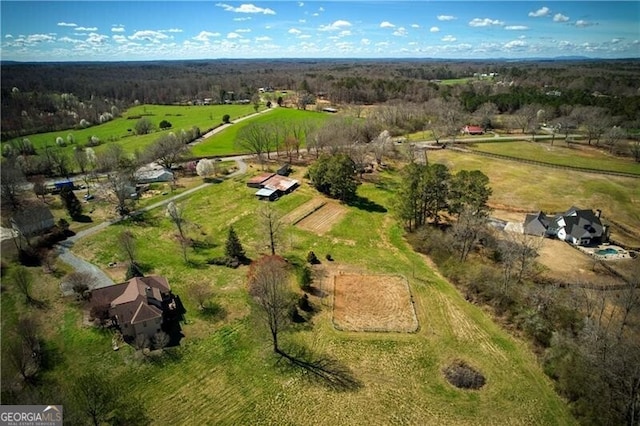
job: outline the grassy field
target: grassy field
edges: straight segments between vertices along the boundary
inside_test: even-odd
[[[610,218],[625,225],[640,234],[640,210],[637,205],[640,201],[640,180],[635,178],[627,178],[593,174],[531,165],[472,155],[447,150],[429,151],[429,160],[446,163],[455,171],[463,169],[477,169],[489,176],[493,193],[490,201],[495,207],[506,206],[532,212],[542,210],[548,213],[564,211],[573,205],[583,208],[601,209],[605,218]]]
[[[195,126],[199,127],[202,131],[216,126],[222,123],[222,117],[226,114],[230,115],[232,120],[255,112],[252,105],[227,105],[191,106],[140,105],[129,109],[120,117],[106,123],[83,129],[77,129],[37,134],[26,136],[32,143],[39,154],[46,145],[55,147],[56,137],[62,137],[66,142],[68,134],[72,134],[77,144],[86,144],[87,140],[93,136],[97,136],[103,144],[95,148],[96,152],[102,151],[107,143],[115,142],[122,145],[128,153],[133,153],[136,149],[141,150],[158,138],[161,134],[172,131],[188,130]],[[147,117],[156,127],[156,132],[145,135],[135,135],[135,124],[141,116]],[[172,128],[162,131],[157,128],[161,120],[167,120],[172,124]],[[68,145],[65,149],[69,151],[73,150],[73,145]]]
[[[311,249],[322,259],[325,270],[342,268],[369,273],[402,274],[408,279],[420,327],[416,333],[365,333],[336,331],[331,324],[330,298],[312,297],[312,303],[320,309],[310,325],[295,328],[283,336],[283,347],[301,346],[316,354],[332,357],[352,372],[360,387],[349,391],[335,391],[274,357],[267,332],[245,290],[246,266],[236,270],[204,265],[205,259],[222,254],[228,226],[233,225],[251,259],[268,250],[260,234],[256,211],[261,205],[241,178],[210,186],[178,203],[185,208],[189,236],[204,244],[188,256],[194,264],[187,266],[182,260],[171,224],[160,209],[148,215],[143,222],[116,225],[77,243],[73,250],[101,267],[114,260],[121,261],[114,239],[125,228],[136,236],[140,261],[148,272],[167,276],[175,293],[181,296],[187,310],[183,341],[172,357],[156,362],[136,362],[129,347],[112,352],[109,336],[82,325],[82,315],[74,305],[57,297],[57,281],[49,276],[41,281],[51,306],[44,314],[48,338],[58,349],[59,364],[45,376],[68,384],[79,374],[98,367],[120,378],[120,391],[141,397],[154,424],[456,424],[573,424],[566,405],[558,398],[527,346],[494,324],[486,313],[465,301],[461,295],[427,266],[423,258],[411,250],[389,212],[396,176],[384,175],[380,183],[359,186],[359,195],[370,201],[368,210],[351,206],[343,220],[321,237],[290,225],[283,230],[281,253],[304,258]],[[450,386],[440,372],[453,358],[462,358],[483,372],[488,382],[480,391],[463,391]],[[185,291],[189,282],[209,282],[216,290],[214,299],[220,310],[208,318],[199,314]],[[305,184],[300,189],[272,204],[283,215],[319,195]],[[3,330],[22,307],[11,290],[2,297]],[[336,262],[325,262],[325,253],[331,253]],[[300,178],[305,170],[297,170],[293,177]]]
[[[629,158],[621,158],[612,156],[600,150],[580,148],[571,148],[564,146],[558,146],[558,141],[555,146],[551,146],[549,141],[535,143],[527,142],[511,142],[479,143],[473,147],[474,150],[530,160],[540,161],[552,164],[610,171],[620,171],[640,175],[640,164]]]
[[[219,155],[227,155],[231,153],[244,153],[235,146],[237,135],[241,128],[251,123],[276,123],[280,121],[285,121],[289,123],[308,120],[319,125],[330,117],[328,114],[319,112],[306,111],[289,108],[276,108],[272,111],[249,120],[243,121],[220,132],[207,139],[205,142],[198,144],[192,148],[192,152],[196,157]]]

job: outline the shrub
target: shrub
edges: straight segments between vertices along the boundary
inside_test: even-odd
[[[331,261],[329,262],[333,261],[333,259],[331,255],[332,254],[326,254],[326,260]]]
[[[230,122],[230,118],[229,114],[224,114],[226,115],[223,115],[222,119],[223,123],[228,124]]]
[[[316,255],[313,251],[310,251],[307,256],[307,262],[313,265],[318,264],[320,264],[320,262]]]
[[[127,269],[125,279],[128,280],[135,277],[143,277],[144,275],[140,266],[135,263],[130,263]]]
[[[302,289],[306,291],[310,288],[313,281],[311,269],[307,265],[302,265],[298,270],[297,276],[299,285]]]
[[[303,296],[299,298],[298,303],[298,307],[304,311],[307,312],[312,312],[313,308],[309,300],[308,294],[304,294]]]
[[[455,360],[448,366],[443,369],[443,373],[448,382],[457,388],[466,389],[479,389],[485,385],[485,377],[479,372],[461,360]]]
[[[162,129],[167,129],[172,127],[172,125],[169,121],[165,120],[162,120],[159,124],[159,128]]]

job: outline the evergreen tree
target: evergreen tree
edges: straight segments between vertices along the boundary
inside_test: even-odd
[[[61,190],[60,195],[62,201],[65,207],[71,218],[75,220],[82,216],[82,206],[80,202],[76,196],[73,192],[71,188],[67,187],[63,187]]]
[[[233,228],[234,227],[230,227],[225,247],[225,254],[228,258],[241,260],[246,259],[246,255],[238,237]]]

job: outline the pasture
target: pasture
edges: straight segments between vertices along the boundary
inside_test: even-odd
[[[160,135],[170,132],[178,132],[183,129],[188,130],[195,126],[199,127],[202,132],[206,130],[220,125],[225,114],[229,114],[232,120],[255,112],[252,105],[220,105],[198,106],[148,105],[140,105],[129,109],[121,114],[123,115],[108,122],[81,129],[74,129],[24,136],[32,142],[39,155],[46,146],[56,147],[56,138],[61,137],[66,143],[68,135],[72,135],[76,145],[85,145],[92,136],[97,136],[103,144],[95,148],[96,152],[100,152],[109,143],[117,143],[123,146],[126,152],[131,153],[143,149],[157,139]],[[145,135],[135,135],[135,123],[142,117],[148,118],[154,125],[156,131]],[[168,120],[172,125],[171,129],[160,130],[158,126],[162,120]],[[70,153],[74,145],[67,145],[64,149]]]
[[[640,163],[635,162],[630,158],[623,158],[614,156],[607,153],[602,149],[590,148],[577,144],[567,145],[563,142],[556,141],[555,145],[551,145],[549,139],[533,143],[520,141],[500,142],[484,142],[473,145],[474,150],[518,158],[543,162],[556,165],[576,167],[608,171],[618,171],[640,175]]]
[[[328,114],[320,112],[299,110],[290,108],[275,108],[266,114],[262,114],[254,118],[240,122],[225,129],[193,147],[192,152],[194,156],[201,157],[219,155],[227,155],[233,153],[244,153],[248,152],[237,147],[236,142],[238,133],[243,127],[253,123],[262,124],[272,123],[276,125],[284,126],[287,123],[309,122],[313,126],[317,126],[321,124],[326,120],[330,118]]]
[[[198,244],[189,251],[190,264],[183,262],[172,225],[161,210],[150,212],[140,220],[118,224],[75,244],[74,252],[104,268],[109,261],[124,261],[116,242],[118,234],[126,229],[135,235],[139,261],[147,273],[165,275],[187,309],[181,346],[173,349],[171,355],[154,361],[138,360],[128,346],[115,353],[110,347],[111,336],[84,325],[82,313],[75,305],[57,295],[57,280],[47,278],[40,284],[47,287],[52,308],[42,313],[47,330],[45,339],[59,349],[57,365],[44,377],[67,385],[85,371],[104,370],[118,379],[120,390],[140,397],[154,424],[470,424],[573,424],[565,403],[557,396],[526,345],[497,326],[482,309],[466,302],[456,289],[439,277],[404,241],[403,232],[389,215],[396,176],[384,173],[378,185],[362,184],[357,192],[376,209],[345,206],[346,214],[321,236],[296,226],[284,225],[278,251],[290,258],[304,258],[309,250],[314,250],[324,262],[314,269],[314,287],[320,290],[335,269],[356,270],[367,276],[404,276],[412,298],[419,328],[415,333],[338,331],[332,324],[333,310],[330,296],[321,290],[309,296],[316,312],[310,323],[294,326],[282,336],[282,348],[292,353],[317,359],[331,359],[336,371],[351,375],[355,381],[351,388],[339,391],[273,355],[266,326],[245,290],[247,267],[235,269],[206,265],[206,259],[223,254],[227,228],[233,225],[250,259],[268,251],[256,212],[261,205],[243,179],[237,178],[209,186],[177,203],[185,209],[187,233]],[[480,369],[488,381],[481,391],[465,391],[453,387],[442,377],[442,368],[454,359],[462,359]],[[289,214],[320,195],[304,182],[298,190],[272,204],[281,215]],[[216,309],[208,316],[198,311],[187,290],[190,283],[207,282],[216,291],[212,301]],[[3,325],[17,314],[20,304],[10,289],[2,298]],[[330,267],[323,254],[330,253],[334,259]],[[406,302],[407,293],[398,292]]]

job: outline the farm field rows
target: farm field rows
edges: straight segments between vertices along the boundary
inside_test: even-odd
[[[315,268],[316,284],[321,290],[336,269],[357,270],[370,275],[406,275],[415,306],[415,313],[420,326],[416,333],[374,333],[339,331],[333,327],[331,302],[324,292],[310,298],[318,310],[309,326],[300,326],[282,335],[284,349],[305,348],[305,352],[333,359],[356,378],[357,388],[336,392],[273,356],[267,331],[245,290],[246,267],[231,269],[204,265],[206,258],[221,255],[228,226],[233,225],[248,254],[253,260],[267,251],[264,240],[254,231],[260,227],[255,212],[260,205],[242,178],[207,187],[182,202],[193,238],[209,243],[188,254],[193,265],[185,265],[178,250],[173,229],[161,210],[152,213],[141,223],[111,226],[101,233],[78,242],[73,251],[99,265],[120,259],[115,241],[118,233],[127,228],[136,236],[140,261],[148,272],[167,276],[175,293],[181,296],[187,310],[183,341],[173,357],[157,363],[132,362],[129,347],[114,355],[107,339],[99,339],[84,351],[88,354],[107,354],[102,367],[123,378],[122,391],[143,396],[146,409],[156,424],[393,424],[573,424],[566,405],[560,400],[525,344],[516,340],[494,324],[482,310],[466,302],[452,286],[440,279],[404,241],[401,230],[383,210],[372,212],[348,206],[345,215],[321,236],[295,226],[285,226],[281,249],[286,255],[303,258],[310,249],[322,256],[323,264]],[[461,391],[446,383],[440,370],[454,358],[464,358],[487,376],[487,385],[480,391]],[[214,317],[202,317],[185,293],[190,282],[209,282],[215,289],[215,301],[220,310]],[[288,214],[318,195],[304,183],[297,191],[272,204],[282,214]],[[360,185],[358,194],[381,206],[389,206],[393,183],[377,187],[370,184]],[[86,355],[74,363],[67,362],[66,376],[72,377],[90,362]],[[325,262],[324,254],[330,252],[335,262]],[[81,330],[79,317],[69,327]]]

